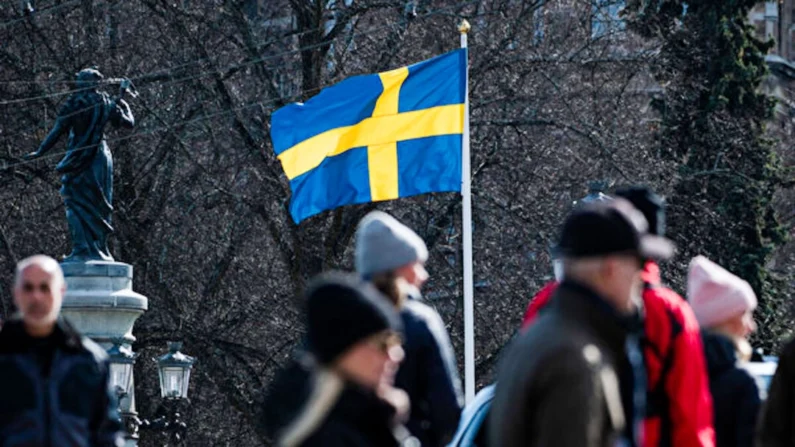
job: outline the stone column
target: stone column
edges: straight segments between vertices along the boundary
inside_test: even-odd
[[[83,335],[88,336],[107,350],[112,346],[114,340],[123,339],[126,346],[130,348],[135,339],[132,333],[135,321],[148,309],[147,297],[132,291],[133,267],[126,263],[103,261],[89,261],[87,262],[67,262],[62,264],[67,286],[62,313]],[[131,378],[130,394],[120,401],[120,410],[131,416],[136,416],[134,394],[134,378]],[[133,447],[137,445],[137,434],[133,433],[127,438],[126,447]]]

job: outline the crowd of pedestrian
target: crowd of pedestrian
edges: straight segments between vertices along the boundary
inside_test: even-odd
[[[691,260],[686,299],[662,284],[659,263],[672,257],[675,245],[666,237],[664,200],[646,187],[618,189],[613,197],[598,195],[578,203],[565,219],[554,252],[555,280],[545,285],[529,305],[520,330],[502,355],[488,419],[476,441],[477,446],[573,446],[692,447],[795,446],[795,343],[785,350],[764,410],[755,379],[742,366],[752,355],[748,337],[755,329],[753,315],[757,298],[749,284],[701,255]],[[417,234],[384,212],[373,212],[363,219],[356,233],[355,276],[344,276],[350,290],[317,296],[318,289],[335,282],[327,275],[307,291],[307,341],[290,366],[272,383],[267,401],[269,430],[279,445],[296,446],[443,446],[452,439],[461,410],[460,385],[448,334],[438,314],[421,299],[420,288],[429,276],[425,268],[428,250]],[[374,374],[369,382],[356,377],[345,358],[388,327],[391,343],[367,356],[357,355],[359,366]],[[368,317],[354,310],[347,294],[367,295],[368,305],[392,316]],[[349,333],[342,359],[323,355],[322,344]],[[332,399],[319,390],[331,376],[339,389]],[[370,404],[351,405],[352,390],[371,397]],[[374,401],[393,409],[386,413],[374,410]],[[401,345],[400,356],[389,352]],[[306,411],[316,415],[308,424]],[[293,436],[299,426],[303,436]]]
[[[592,447],[795,447],[795,340],[784,348],[765,403],[755,380],[742,366],[753,354],[748,338],[756,328],[752,315],[758,303],[751,285],[702,255],[690,261],[686,299],[662,284],[659,263],[672,257],[675,245],[666,237],[664,200],[646,187],[631,187],[576,204],[563,223],[553,254],[555,277],[530,302],[520,329],[501,357],[490,413],[475,446]],[[426,243],[413,231],[385,212],[369,213],[357,227],[354,273],[328,272],[313,279],[304,292],[306,337],[289,362],[272,381],[266,394],[264,428],[277,445],[293,447],[445,446],[458,428],[463,402],[455,357],[444,322],[433,308],[422,301],[421,288],[428,279]],[[59,316],[66,286],[60,266],[52,257],[35,256],[18,263],[13,291],[17,314],[0,327],[0,446],[124,446],[115,399],[109,387],[107,354]]]

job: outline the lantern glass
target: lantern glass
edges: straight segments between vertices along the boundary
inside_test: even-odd
[[[161,396],[165,398],[167,397],[176,398],[187,398],[187,384],[189,380],[190,370],[179,367],[163,367],[160,372],[161,386]]]
[[[120,363],[110,362],[110,379],[111,387],[119,394],[128,394],[130,390],[129,391],[131,380],[133,367],[133,363]]]
[[[110,367],[109,370],[111,387],[120,398],[130,393],[132,385],[133,366],[134,366],[136,355],[130,348],[124,345],[124,340],[114,340],[114,344],[108,351]]]
[[[169,343],[169,352],[158,360],[158,367],[160,379],[161,397],[166,398],[187,398],[189,386],[191,370],[195,359],[180,352],[181,347],[181,343]]]

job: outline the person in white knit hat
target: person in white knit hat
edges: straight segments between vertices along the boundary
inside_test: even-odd
[[[753,318],[753,312],[757,305],[757,298],[750,284],[701,255],[691,260],[687,288],[688,299],[699,323],[703,329],[702,336],[710,381],[710,388],[713,398],[714,420],[717,446],[753,446],[756,422],[761,404],[758,388],[754,379],[746,370],[738,366],[738,362],[746,362],[753,352],[747,338],[756,328]]]

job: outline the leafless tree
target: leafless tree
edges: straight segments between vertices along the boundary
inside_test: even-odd
[[[136,367],[138,409],[145,414],[153,412],[158,398],[153,358],[171,338],[185,340],[185,351],[199,358],[191,391],[189,445],[267,445],[261,422],[262,393],[276,369],[286,360],[302,332],[300,292],[308,278],[324,269],[351,267],[351,239],[359,219],[376,205],[347,207],[316,216],[297,227],[286,212],[290,188],[270,145],[270,113],[287,103],[308,98],[327,86],[354,74],[373,73],[416,62],[458,47],[457,22],[465,17],[474,25],[470,37],[477,349],[478,383],[488,383],[501,347],[514,335],[529,297],[552,275],[548,250],[571,202],[584,194],[587,181],[606,178],[613,184],[646,183],[668,193],[677,180],[676,164],[660,158],[653,138],[658,122],[649,104],[660,89],[648,73],[658,45],[630,35],[618,21],[607,20],[586,0],[268,0],[197,1],[193,0],[36,0],[31,14],[17,1],[0,4],[0,109],[5,117],[0,128],[0,276],[8,285],[16,260],[33,253],[66,254],[69,243],[52,158],[24,163],[20,157],[38,144],[70,89],[74,72],[94,63],[109,75],[130,76],[142,95],[133,104],[139,123],[135,132],[110,134],[116,162],[115,234],[111,249],[118,260],[135,265],[135,289],[150,298],[150,311],[137,323],[135,351],[143,353]],[[432,249],[427,300],[444,315],[459,354],[463,353],[460,198],[455,194],[435,194],[378,205],[415,227]],[[12,311],[8,290],[2,292],[2,316]],[[155,439],[142,439],[142,445],[154,445]]]

